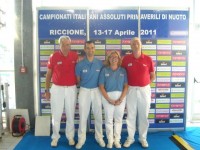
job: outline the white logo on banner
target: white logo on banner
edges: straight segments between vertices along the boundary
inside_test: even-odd
[[[156,109],[156,113],[158,114],[159,113],[169,113],[169,109]]]
[[[171,101],[171,103],[184,103],[184,99],[182,98],[172,98]]]
[[[172,71],[186,71],[186,67],[172,67]]]
[[[168,122],[173,123],[183,123],[183,119],[170,119],[170,121]]]
[[[171,88],[171,92],[185,92],[185,88]]]
[[[170,109],[170,113],[184,113],[184,109]]]

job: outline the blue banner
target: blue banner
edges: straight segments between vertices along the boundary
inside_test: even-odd
[[[140,33],[142,38],[148,38],[152,39],[157,38],[188,38],[189,30],[189,15],[188,11],[184,11],[166,10],[141,10],[140,18],[141,22],[141,33]]]
[[[77,51],[78,54],[83,55],[84,44],[87,36],[90,39],[95,41],[95,53],[96,57],[102,60],[105,60],[105,56],[111,51],[116,50],[123,56],[132,53],[130,42],[133,37],[141,36],[142,44],[142,52],[152,57],[155,64],[156,76],[156,80],[151,84],[152,96],[151,106],[149,114],[149,118],[150,128],[178,128],[183,129],[185,126],[186,106],[187,70],[188,48],[189,26],[189,10],[141,10],[138,17],[138,10],[131,9],[103,10],[57,10],[38,10],[38,36],[39,58],[39,71],[40,79],[39,84],[40,91],[41,111],[43,115],[50,114],[50,105],[44,99],[45,74],[47,69],[46,64],[50,54],[59,49],[58,38],[62,35],[69,35],[72,39],[72,50]],[[94,130],[94,117],[92,113],[90,113],[89,128]],[[126,128],[126,120],[127,112],[126,109],[123,119],[123,128]],[[75,119],[76,125],[78,125],[79,117],[77,108],[76,110]],[[66,120],[65,115],[63,115],[62,120]],[[138,27],[139,18],[140,20],[140,26]],[[83,57],[79,56],[81,60]]]
[[[62,35],[67,35],[71,37],[72,38],[85,38],[86,36],[86,10],[39,10],[38,13],[38,23],[39,29],[38,27],[39,38],[58,38]]]

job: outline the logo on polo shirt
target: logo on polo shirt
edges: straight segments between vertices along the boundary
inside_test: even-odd
[[[85,69],[84,68],[83,73],[86,73],[87,71],[87,69]]]
[[[60,61],[56,63],[59,65],[62,64],[62,61]]]
[[[148,65],[144,64],[142,65],[146,67]]]
[[[132,63],[129,63],[128,66],[132,66]]]
[[[124,74],[120,73],[120,76],[124,76]]]
[[[108,73],[104,75],[107,77],[110,75]]]
[[[76,63],[76,61],[72,61],[72,63]]]

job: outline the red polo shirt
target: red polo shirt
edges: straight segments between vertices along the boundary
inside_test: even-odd
[[[154,67],[153,62],[150,56],[145,55],[143,54],[138,58],[137,59],[132,55],[134,54],[129,54],[131,55],[126,55],[123,59],[122,64],[122,68],[123,66],[126,70],[127,71],[128,85],[133,86],[138,86],[142,87],[147,85],[150,84],[150,73],[153,72],[154,72]]]
[[[71,86],[76,84],[75,67],[78,57],[77,53],[72,51],[69,52],[67,56],[64,56],[61,51],[56,51],[50,56],[47,67],[52,70],[52,81],[55,85],[66,86]]]

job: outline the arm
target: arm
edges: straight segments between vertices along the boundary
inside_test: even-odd
[[[81,85],[80,84],[81,77],[79,76],[81,76],[80,73],[81,68],[80,70],[80,64],[78,62],[75,67],[75,71],[77,82],[77,86]]]
[[[46,86],[45,90],[46,88],[45,92],[45,96],[48,101],[50,98],[50,92],[49,91],[50,85],[52,74],[52,70],[50,69],[48,69],[46,75],[46,81],[45,85],[46,83],[45,87]]]
[[[128,89],[128,84],[126,84],[128,83],[124,84],[123,90],[119,99],[117,100],[115,104],[118,105],[120,105],[123,101],[127,93]]]
[[[81,81],[80,76],[76,76],[77,82],[78,87],[80,84],[80,79]]]
[[[105,89],[103,84],[101,84],[100,83],[99,88],[103,96],[108,102],[109,103],[113,105],[115,105],[115,101],[114,101],[111,99],[110,98],[107,93]]]
[[[156,77],[155,72],[151,72],[150,75],[150,79],[152,83],[155,79],[155,75]]]

